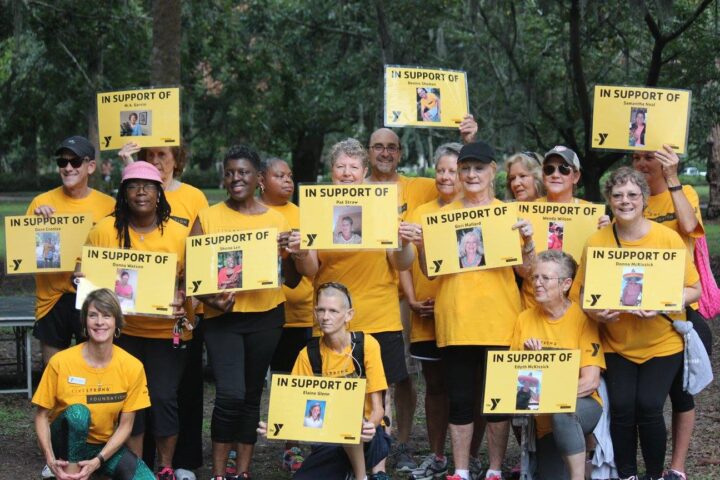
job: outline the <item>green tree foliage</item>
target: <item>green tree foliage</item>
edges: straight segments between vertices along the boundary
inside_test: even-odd
[[[354,136],[366,141],[370,132],[381,124],[383,108],[382,74],[384,62],[467,70],[471,108],[480,125],[480,138],[490,141],[503,155],[526,149],[542,151],[561,143],[576,149],[583,163],[587,195],[598,198],[597,179],[623,155],[589,149],[594,84],[652,85],[693,89],[690,154],[704,157],[706,135],[718,115],[718,61],[720,50],[717,0],[646,0],[592,2],[585,0],[531,0],[524,2],[493,0],[375,0],[369,1],[347,0],[182,0],[181,82],[183,89],[183,134],[195,164],[212,171],[228,145],[243,141],[266,153],[291,159],[298,180],[313,181],[322,171],[322,151],[339,138]],[[53,145],[66,135],[78,132],[94,136],[95,91],[152,85],[152,1],[116,0],[105,2],[1,0],[6,7],[0,13],[0,101],[6,114],[0,116],[0,170],[37,172],[46,168]],[[405,163],[426,167],[437,144],[459,138],[457,131],[434,129],[406,129],[401,132]]]

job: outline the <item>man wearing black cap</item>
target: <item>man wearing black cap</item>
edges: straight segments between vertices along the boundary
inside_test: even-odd
[[[113,198],[89,187],[88,183],[89,177],[96,169],[94,146],[85,137],[73,136],[64,140],[55,153],[62,186],[36,196],[28,207],[26,214],[49,217],[55,214],[90,214],[94,223],[113,212],[115,203]],[[41,343],[43,359],[45,365],[55,353],[70,346],[73,334],[78,341],[82,336],[78,313],[75,307],[75,287],[71,280],[71,272],[36,274],[36,322],[32,333]]]

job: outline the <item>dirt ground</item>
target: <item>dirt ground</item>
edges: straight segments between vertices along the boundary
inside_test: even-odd
[[[44,462],[37,446],[32,419],[33,409],[28,400],[21,395],[0,395],[0,480],[11,479],[28,479],[39,478]],[[720,479],[720,387],[717,381],[696,397],[697,411],[697,422],[687,468],[690,478],[694,480]],[[253,478],[264,480],[277,480],[291,478],[279,469],[282,447],[281,443],[262,440],[258,443],[252,470]],[[210,477],[208,466],[210,462],[209,423],[214,389],[212,383],[205,383],[205,410],[204,441],[205,467],[196,472],[199,479],[206,479]],[[422,397],[423,383],[418,377],[418,387],[421,392],[413,432],[413,443],[419,456],[428,452],[428,445],[425,439],[424,412]],[[8,388],[14,379],[11,369],[2,365],[15,354],[12,342],[2,342],[10,336],[4,331],[0,338],[0,388]],[[506,459],[507,471],[519,461],[519,451],[515,442],[511,438]],[[712,323],[715,353],[720,351],[720,317]],[[38,344],[33,345],[35,381],[39,378],[40,358]],[[720,370],[720,354],[716,354],[713,362],[716,375]],[[481,454],[486,464],[486,452],[484,446]],[[666,418],[669,426],[669,410],[666,404]],[[263,409],[267,408],[267,398],[263,398]]]

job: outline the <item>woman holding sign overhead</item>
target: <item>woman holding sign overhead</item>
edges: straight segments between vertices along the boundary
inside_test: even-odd
[[[578,304],[569,300],[568,296],[577,268],[576,261],[569,255],[559,250],[548,250],[538,254],[529,278],[534,288],[536,306],[522,312],[516,322],[511,346],[511,350],[578,349],[581,355],[576,410],[573,414],[561,413],[536,417],[538,475],[540,479],[564,480],[583,480],[585,476],[585,435],[592,432],[602,413],[600,397],[596,391],[599,385],[601,369],[605,368],[604,354],[601,348],[597,324],[586,316]],[[563,468],[562,460],[567,468]]]
[[[622,312],[615,310],[586,310],[589,316],[599,322],[606,352],[607,373],[606,378],[610,400],[612,442],[614,447],[616,465],[621,478],[635,478],[638,473],[636,458],[637,439],[638,433],[648,477],[658,478],[662,477],[666,446],[666,430],[663,415],[663,406],[677,372],[682,369],[684,344],[682,336],[675,331],[670,321],[655,311],[637,310]],[[677,232],[643,217],[650,191],[643,174],[626,167],[621,167],[612,174],[605,184],[604,193],[615,218],[615,224],[603,228],[589,238],[585,248],[598,247],[644,249],[652,248],[684,249],[685,245]],[[697,301],[701,292],[698,275],[691,258],[687,255],[684,276],[684,300],[687,305]],[[585,252],[578,274],[578,280],[584,283],[585,269]],[[683,312],[671,316],[677,320],[685,320]]]
[[[436,341],[445,364],[449,403],[449,420],[455,470],[452,480],[469,479],[469,459],[470,445],[473,434],[474,407],[482,385],[477,379],[485,377],[485,358],[489,349],[506,349],[510,344],[514,322],[521,310],[520,297],[511,267],[502,267],[439,276],[435,281],[439,284],[434,309]],[[477,142],[463,146],[458,159],[458,169],[463,198],[444,206],[445,210],[503,204],[494,197],[493,179],[496,171],[495,153],[492,147],[484,142]],[[501,467],[507,445],[509,422],[507,416],[487,416],[490,465],[485,478],[501,480]],[[520,221],[512,227],[519,230],[523,241],[523,268],[528,268],[534,253],[532,238],[532,227],[527,221]]]
[[[145,367],[152,406],[136,415],[131,436],[127,444],[136,454],[141,455],[143,436],[148,418],[157,445],[159,470],[158,479],[172,478],[172,460],[180,424],[177,407],[177,392],[184,366],[187,352],[185,348],[177,348],[175,340],[188,340],[192,334],[178,321],[186,314],[181,305],[185,296],[179,291],[172,306],[175,319],[127,315],[123,336],[117,340],[117,344],[141,361]],[[178,272],[182,272],[184,260],[185,242],[188,230],[170,218],[171,211],[162,188],[162,180],[157,169],[147,162],[137,162],[125,167],[117,196],[114,215],[100,221],[88,234],[87,245],[97,247],[130,249],[143,251],[176,253],[178,258]]]
[[[223,479],[230,449],[238,441],[237,468],[241,475],[248,475],[257,435],[255,429],[259,419],[260,401],[266,373],[281,334],[285,319],[284,312],[285,297],[281,288],[252,291],[225,292],[200,298],[205,304],[204,334],[210,363],[216,380],[216,395],[211,424],[212,454],[213,458],[212,475]],[[242,144],[230,148],[224,158],[223,182],[229,196],[225,201],[201,211],[193,226],[191,236],[231,231],[276,227],[279,232],[279,247],[286,247],[289,227],[287,220],[279,213],[256,200],[255,192],[259,185],[260,159],[256,152]],[[297,271],[304,273],[302,260],[293,260],[282,251],[283,272],[287,283],[294,287],[299,279]]]
[[[701,216],[698,194],[691,185],[681,185],[678,175],[679,157],[669,145],[664,145],[659,151],[636,152],[631,155],[633,168],[644,175],[650,189],[650,196],[644,214],[646,218],[664,225],[676,231],[686,244],[689,256],[694,257],[695,241],[705,234]],[[673,410],[673,446],[670,473],[675,473],[679,479],[684,477],[685,463],[695,422],[695,407],[693,397],[682,389],[682,370],[673,383],[670,393]],[[688,311],[690,319],[710,354],[712,346],[712,334],[704,318],[696,312]]]

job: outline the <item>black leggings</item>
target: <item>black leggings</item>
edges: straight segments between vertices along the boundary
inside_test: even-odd
[[[674,413],[682,413],[690,411],[695,408],[694,400],[693,396],[686,392],[683,387],[683,368],[680,368],[673,382],[670,392],[670,397],[672,405],[672,409]],[[712,357],[712,333],[708,324],[705,318],[697,312],[688,307],[686,309],[688,321],[691,321],[694,329],[698,334],[707,352],[709,357]]]
[[[477,396],[482,394],[485,379],[486,357],[488,350],[507,350],[507,347],[484,346],[449,346],[440,349],[445,369],[447,389],[449,400],[449,423],[455,425],[463,425],[472,424],[474,420],[475,400]],[[489,423],[506,421],[510,418],[505,415],[490,415],[485,417]]]
[[[655,357],[642,364],[637,364],[628,360],[616,353],[606,353],[605,358],[607,367],[606,376],[611,414],[611,434],[619,476],[623,478],[638,474],[636,457],[638,433],[647,474],[653,477],[661,477],[665,458],[667,433],[663,415],[663,407],[678,369],[682,368],[683,352],[667,356]]]
[[[284,315],[282,306],[266,312],[225,314],[220,317],[204,320],[205,341],[210,364],[216,381],[216,394],[211,423],[211,437],[214,442],[254,444],[257,440],[256,428],[259,421],[261,398],[266,374],[282,332],[282,322],[276,327],[259,331],[246,332],[247,316],[253,317],[251,321],[257,320],[257,316],[266,316],[268,324],[274,325],[279,314],[281,321]]]

